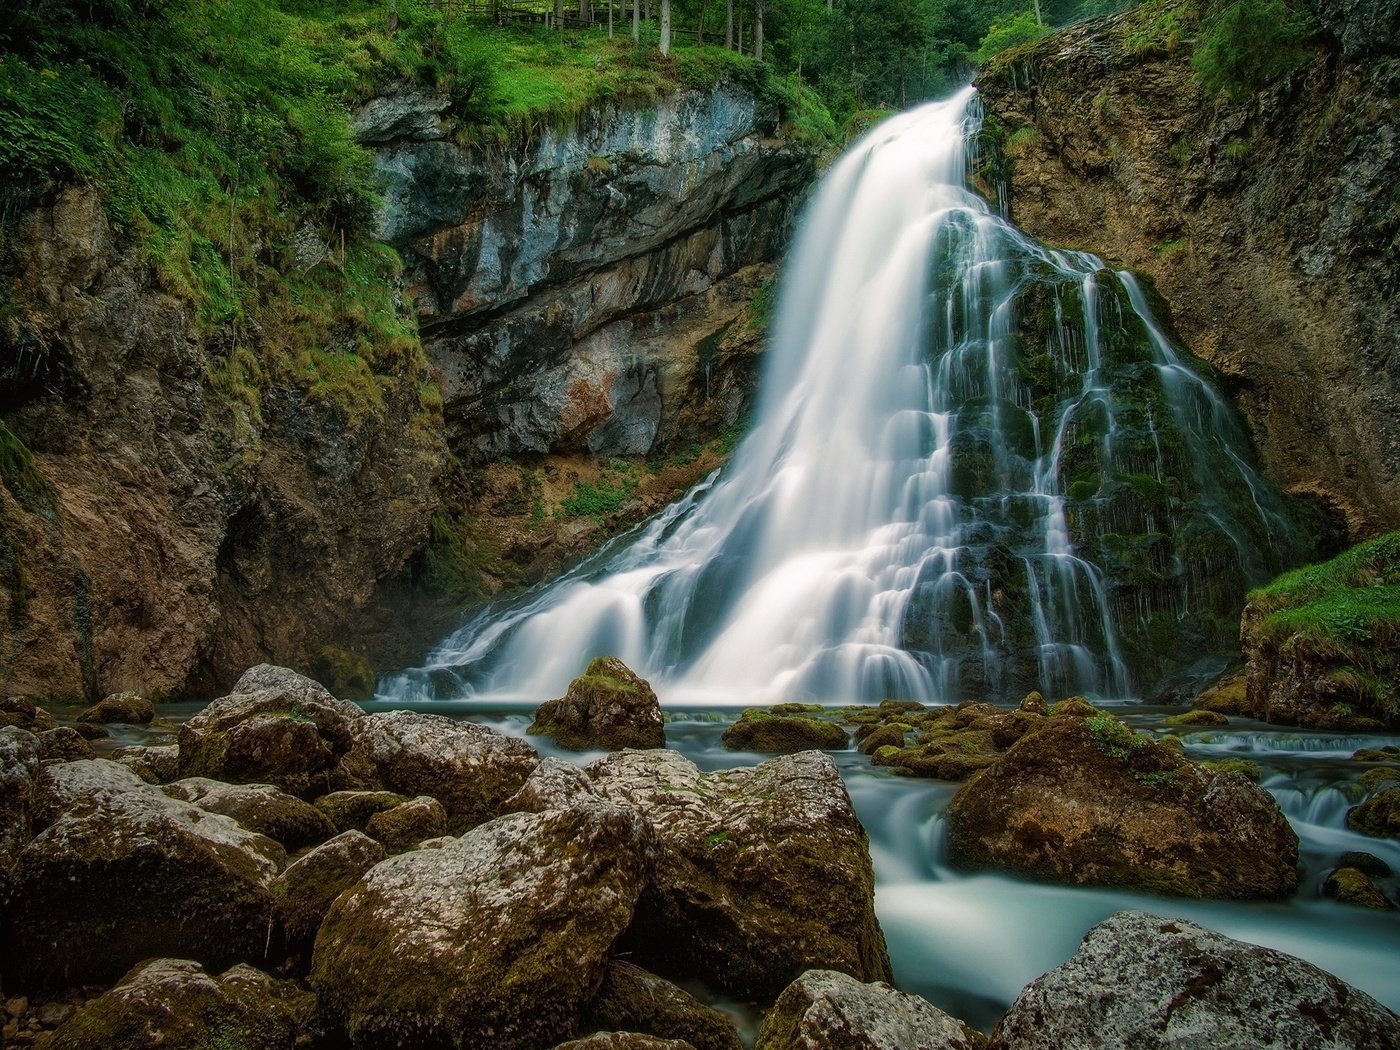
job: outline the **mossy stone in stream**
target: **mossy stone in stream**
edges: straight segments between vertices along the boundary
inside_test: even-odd
[[[1165,717],[1163,721],[1166,725],[1181,726],[1205,726],[1210,727],[1228,725],[1229,719],[1223,714],[1214,711],[1197,709]]]
[[[76,721],[95,723],[149,724],[154,718],[155,713],[153,704],[150,700],[134,692],[122,692],[109,695],[94,705],[84,710],[76,717]]]
[[[863,736],[857,731],[857,737],[860,741],[857,748],[861,754],[872,755],[886,746],[902,747],[904,743],[906,728],[899,725],[890,724],[877,727]]]
[[[1393,788],[1384,791],[1363,803],[1347,811],[1346,825],[1353,830],[1377,837],[1400,837],[1400,788]]]
[[[1367,875],[1355,868],[1342,866],[1329,874],[1323,884],[1322,891],[1323,895],[1343,903],[1379,910],[1395,910],[1395,905],[1371,880]]]
[[[777,754],[792,753],[807,750],[842,750],[849,746],[849,739],[845,730],[835,723],[795,714],[782,714],[763,709],[751,708],[745,710],[739,721],[726,728],[721,738],[722,745],[729,750],[743,750]]]
[[[658,701],[650,685],[615,657],[600,657],[591,661],[584,674],[574,680],[563,698],[550,701],[540,706],[527,733],[552,737],[559,746],[572,750],[636,748],[656,748],[665,746],[664,722]]]

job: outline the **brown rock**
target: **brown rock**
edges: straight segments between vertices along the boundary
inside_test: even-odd
[[[335,899],[343,892],[358,883],[371,868],[387,857],[384,848],[376,841],[359,831],[347,831],[315,848],[288,866],[271,884],[270,891],[275,912],[287,952],[296,955],[310,952],[316,933]]]
[[[1395,910],[1395,904],[1372,882],[1370,877],[1358,869],[1350,867],[1342,867],[1331,872],[1324,881],[1322,889],[1323,895],[1343,903],[1366,907],[1378,910]]]
[[[844,750],[850,743],[845,729],[834,723],[800,714],[775,714],[763,709],[752,708],[745,710],[739,721],[726,728],[721,738],[722,745],[729,750],[742,750],[773,754],[787,754],[810,750]]]
[[[391,809],[408,801],[407,796],[388,791],[343,790],[324,795],[314,801],[315,806],[328,817],[339,833],[351,830],[364,831],[368,822],[374,815]]]
[[[70,727],[60,727],[40,732],[38,736],[43,761],[72,761],[97,757],[96,753],[85,737]]]
[[[1346,821],[1348,827],[1366,834],[1379,837],[1400,837],[1400,788],[1391,788],[1376,795],[1348,811]]]
[[[685,991],[633,964],[616,959],[609,963],[598,991],[585,1013],[582,1025],[583,1030],[640,1032],[665,1039],[680,1040],[698,1050],[741,1050],[742,1044],[732,1021],[722,1013],[706,1006]]]
[[[598,1032],[589,1036],[558,1044],[553,1050],[699,1050],[687,1041],[661,1038],[650,1035],[632,1032]]]
[[[271,785],[259,784],[231,785],[203,778],[186,778],[164,786],[161,790],[170,797],[193,804],[206,811],[230,817],[248,830],[272,838],[292,852],[326,841],[337,832],[329,819],[316,807]]]
[[[447,824],[446,812],[440,802],[428,796],[419,796],[390,809],[374,814],[366,823],[365,833],[380,843],[391,854],[411,850],[423,841],[445,836]]]
[[[154,719],[155,714],[154,707],[150,700],[131,692],[123,692],[109,695],[94,705],[86,709],[76,716],[76,721],[94,723],[148,724]]]
[[[664,725],[659,704],[651,686],[614,657],[600,657],[591,661],[585,673],[571,683],[565,697],[541,705],[528,732],[532,734],[552,737],[559,746],[572,750],[639,748],[665,747]]]

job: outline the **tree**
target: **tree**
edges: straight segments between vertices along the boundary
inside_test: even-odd
[[[671,0],[661,0],[660,15],[660,50],[663,55],[669,55],[671,42]]]
[[[764,57],[764,18],[765,0],[755,0],[754,21],[754,56],[756,60],[762,61]]]

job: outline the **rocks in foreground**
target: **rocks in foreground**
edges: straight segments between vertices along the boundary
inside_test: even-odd
[[[669,978],[698,978],[739,997],[771,998],[807,968],[837,969],[867,981],[890,978],[889,960],[873,905],[874,880],[865,831],[857,819],[836,766],[827,755],[811,751],[774,759],[753,768],[706,773],[674,751],[621,751],[587,767],[595,788],[606,799],[634,808],[654,826],[660,843],[656,874],[642,899],[623,945],[635,961]]]
[[[1053,717],[1014,744],[1002,758],[960,789],[947,810],[948,852],[954,863],[966,869],[997,869],[1047,881],[1136,888],[1171,895],[1233,899],[1268,899],[1289,896],[1297,887],[1298,840],[1273,798],[1243,775],[1205,767],[1142,734],[1135,734],[1113,716],[1097,713],[1088,717]]]
[[[584,1017],[584,1030],[595,1029],[600,1032],[643,1032],[653,1037],[682,1040],[696,1050],[742,1050],[742,1044],[730,1019],[705,1005],[680,988],[626,961],[614,960],[607,967],[601,984]]]
[[[1232,939],[1180,919],[1170,920],[1141,912],[1119,912],[1089,931],[1075,957],[1029,984],[994,1030],[988,1050],[1061,1050],[1066,1047],[1129,1046],[1143,1050],[1189,1046],[1274,1047],[1400,1047],[1400,1018],[1365,994],[1301,959]]]
[[[309,953],[321,922],[337,897],[360,881],[367,872],[386,857],[384,847],[365,834],[351,829],[315,848],[287,867],[270,886],[270,893],[286,950],[293,954]]]
[[[490,1046],[502,1049],[548,1047],[576,1032],[583,1009],[599,985],[613,945],[630,920],[655,858],[654,836],[647,822],[627,808],[599,804],[499,818],[439,847],[402,854],[375,866],[356,887],[335,900],[316,940],[311,979],[329,1019],[343,1026],[357,1047],[437,1047]]]
[[[118,1047],[156,1046],[170,1050],[207,1050],[218,1047],[255,1047],[259,1050],[286,1050],[305,1045],[318,1028],[315,997],[292,983],[275,979],[242,963],[215,977],[194,961],[160,958],[142,962],[123,977],[114,988],[82,1007],[57,1029],[50,1045],[65,1050],[111,1050]]]
[[[808,1050],[813,1047],[828,1050],[982,1050],[987,1041],[980,1033],[919,997],[898,992],[886,983],[863,983],[835,971],[810,970],[787,987],[765,1018],[754,1050]]]
[[[541,704],[528,731],[532,735],[551,736],[560,747],[575,751],[661,748],[665,746],[664,724],[658,700],[649,683],[632,672],[622,661],[612,657],[600,657],[591,661],[584,674],[571,683],[564,697]]]

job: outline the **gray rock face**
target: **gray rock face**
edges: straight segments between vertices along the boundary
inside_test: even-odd
[[[419,796],[400,805],[372,816],[366,823],[366,834],[378,841],[391,853],[404,852],[414,848],[423,841],[443,837],[446,830],[446,813],[440,802],[428,796]]]
[[[54,1032],[52,1045],[70,1050],[109,1050],[114,1047],[158,1046],[165,1050],[205,1050],[212,1047],[256,1047],[260,1050],[291,1050],[317,1029],[315,997],[286,981],[277,980],[247,965],[238,965],[215,977],[199,964],[189,960],[161,958],[143,962],[126,974],[114,988],[82,1007]]]
[[[837,971],[810,970],[786,988],[766,1017],[754,1050],[802,1050],[819,1047],[823,1050],[981,1050],[987,1042],[980,1033],[919,997],[898,992],[886,983],[865,984]]]
[[[641,968],[621,960],[613,960],[606,969],[602,983],[584,1018],[583,1031],[645,1033],[652,1037],[680,1040],[697,1050],[743,1050],[734,1024],[724,1014],[708,1007],[680,988]]]
[[[350,726],[364,716],[356,705],[335,699],[319,684],[285,668],[261,664],[244,673],[229,696],[216,700],[181,726],[179,736],[179,770],[182,777],[200,776],[235,783],[266,782],[298,796],[311,797],[342,786],[337,767],[350,745]]]
[[[369,869],[387,857],[384,848],[372,838],[358,831],[347,831],[324,843],[291,864],[275,879],[270,888],[275,911],[286,949],[293,954],[309,952],[320,924],[336,897],[359,881]]]
[[[203,778],[186,778],[165,786],[162,790],[170,797],[193,804],[206,811],[230,817],[247,830],[273,838],[291,852],[321,843],[335,835],[336,830],[325,814],[309,803],[270,785],[261,784],[231,785]]]
[[[559,746],[573,750],[637,748],[659,748],[665,745],[664,724],[658,700],[649,683],[635,674],[619,658],[600,657],[591,661],[585,673],[571,682],[565,697],[540,705],[528,733],[553,737]]]
[[[43,731],[38,736],[43,762],[61,762],[95,758],[96,754],[92,746],[82,734],[71,727],[66,726]]]
[[[407,711],[394,711],[365,716],[350,725],[353,747],[344,765],[359,786],[383,788],[409,796],[428,795],[442,803],[447,813],[448,831],[457,834],[503,812],[504,804],[523,784],[538,764],[538,756],[526,743],[483,726],[455,721],[443,716]]]
[[[1331,33],[1338,39],[1346,56],[1353,59],[1365,56],[1400,51],[1400,9],[1390,0],[1309,0],[1308,5]]]
[[[650,874],[656,848],[650,826],[631,810],[599,804],[567,810],[501,817],[439,847],[402,854],[381,863],[331,907],[315,943],[311,980],[329,1017],[345,1026],[354,1046],[369,1047],[412,1045],[427,1048],[489,1045],[504,1049],[550,1046],[577,1030],[580,1014],[598,986],[615,940],[631,919],[634,904]]]
[[[566,809],[579,804],[588,804],[600,798],[588,776],[578,768],[558,759],[547,757],[541,760],[538,766],[522,786],[505,804],[504,811],[508,813],[521,812],[542,812],[554,809]]]
[[[37,986],[112,981],[138,960],[165,955],[193,958],[218,966],[262,957],[272,914],[268,886],[286,860],[281,845],[248,831],[229,818],[171,799],[116,762],[92,760],[46,766],[36,782],[40,832],[19,852],[4,915],[12,950],[1,962],[7,976]]]
[[[31,733],[12,726],[0,727],[0,865],[4,864],[30,838],[34,785],[40,769],[40,743]]]
[[[890,971],[883,936],[873,909],[874,882],[866,834],[857,819],[834,762],[817,751],[773,759],[754,768],[703,774],[694,764],[672,751],[622,751],[587,767],[597,791],[608,800],[633,807],[654,825],[661,845],[656,874],[641,902],[624,945],[634,961],[668,978],[699,978],[738,997],[771,998],[806,969],[837,969],[863,980],[889,979]]]
[[[179,777],[179,765],[178,744],[152,746],[133,746],[119,748],[111,754],[112,759],[126,766],[148,783],[163,784]]]
[[[1029,984],[993,1031],[989,1050],[1057,1050],[1072,1046],[1129,1046],[1143,1050],[1159,1048],[1273,1047],[1304,1050],[1400,1046],[1400,1018],[1366,995],[1306,962],[1279,952],[1237,941],[1180,919],[1171,920],[1141,912],[1119,912],[1090,930],[1075,957]]]
[[[425,89],[419,85],[402,83],[392,86],[386,94],[371,99],[351,114],[350,127],[357,141],[370,146],[399,140],[407,142],[423,142],[444,138],[450,129],[442,115],[452,103],[448,97]]]

